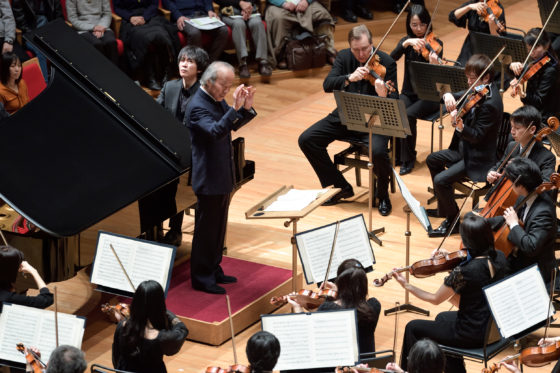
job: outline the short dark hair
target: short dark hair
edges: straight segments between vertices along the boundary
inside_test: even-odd
[[[182,48],[179,53],[177,61],[180,62],[184,59],[187,58],[194,60],[197,66],[198,74],[197,72],[198,79],[209,65],[210,60],[208,55],[206,51],[199,47],[189,45]]]
[[[532,159],[516,157],[507,164],[505,171],[506,177],[514,183],[517,179],[516,185],[521,185],[530,193],[536,189],[542,182],[542,174],[537,164],[531,160]]]
[[[410,23],[413,16],[418,16],[421,22],[429,26],[431,19],[431,17],[427,9],[423,6],[419,4],[412,4],[409,9],[406,21],[406,25],[407,35],[411,37],[416,37],[416,36],[410,26]],[[429,30],[428,31],[429,34]]]
[[[275,366],[280,355],[280,345],[279,341],[272,333],[265,331],[260,331],[251,336],[251,337],[248,341],[246,347],[246,353],[250,366],[252,372],[259,373],[265,371],[272,371]]]
[[[469,74],[473,73],[477,75],[477,76],[481,74],[487,67],[491,63],[491,59],[487,56],[482,54],[473,54],[468,60],[465,67],[465,74]],[[489,81],[493,80],[494,73],[492,68],[489,68],[485,75],[489,76]]]
[[[494,246],[494,240],[493,233],[490,222],[486,219],[471,212],[467,212],[460,227],[460,233],[463,244],[473,257],[484,255],[488,255],[491,259],[495,259],[496,253]]]
[[[83,352],[75,347],[67,345],[62,345],[53,350],[47,365],[46,373],[83,373],[87,367],[87,363]]]
[[[523,39],[525,43],[531,47],[535,44],[536,41],[537,45],[538,46],[549,47],[550,45],[550,38],[547,31],[544,31],[539,39],[537,40],[538,36],[542,29],[543,28],[531,28],[524,37]]]
[[[445,366],[445,355],[436,343],[429,339],[423,339],[416,342],[410,350],[408,358],[408,373],[443,373]]]
[[[367,35],[369,43],[371,44],[372,42],[372,34],[370,30],[368,29],[366,25],[362,24],[357,26],[356,26],[351,29],[348,34],[348,43],[350,44],[353,40],[357,40],[361,38],[363,34]]]
[[[21,264],[24,259],[24,256],[22,252],[14,247],[10,246],[0,246],[0,289],[9,290],[11,289],[13,284],[16,281],[19,270]]]
[[[21,64],[19,57],[15,53],[11,52],[8,52],[1,55],[0,64],[0,82],[4,85],[8,83],[8,79],[10,75],[10,67],[14,61],[17,63]],[[22,72],[16,80],[16,84],[20,84],[19,83],[22,77]]]
[[[537,131],[541,126],[542,117],[540,112],[534,107],[530,105],[525,105],[515,110],[510,116],[510,120],[527,128],[532,125],[536,125]]]

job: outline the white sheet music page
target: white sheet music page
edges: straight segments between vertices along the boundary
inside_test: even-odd
[[[16,350],[16,343],[23,343],[26,347],[31,346],[38,347],[41,353],[41,360],[46,363],[52,352],[56,347],[56,337],[54,317],[54,312],[49,310],[45,310],[24,306],[4,303],[0,318],[0,359],[21,363],[26,362],[24,355],[20,352]],[[58,312],[58,323],[59,345],[70,345],[81,348],[85,324],[85,318]]]
[[[92,283],[127,292],[134,292],[129,283],[110,246],[112,244],[122,264],[135,287],[145,280],[154,280],[161,284],[162,288],[166,289],[170,273],[171,261],[174,256],[174,247],[149,241],[134,239],[101,231],[99,235],[91,278]]]
[[[296,235],[296,241],[307,283],[309,284],[324,281],[336,228],[336,222],[328,225],[300,233]],[[331,279],[336,277],[337,268],[341,262],[347,259],[356,259],[360,261],[365,268],[372,266],[375,261],[363,215],[361,214],[341,221],[328,278]]]
[[[293,370],[341,366],[353,366],[359,358],[357,339],[356,310],[346,310],[306,313],[275,315],[265,315],[261,316],[263,330],[270,332],[278,338],[281,348],[281,354],[274,370]]]
[[[263,210],[266,211],[299,211],[303,209],[313,202],[321,195],[327,192],[330,189],[310,190],[305,190],[291,189],[286,193],[278,196],[276,200]]]
[[[503,280],[483,288],[493,315],[502,336],[506,338],[521,332],[547,319],[547,315],[554,316],[554,311],[552,308],[549,315],[550,300],[548,293],[537,265],[536,264]]]
[[[426,231],[428,231],[431,225],[428,217],[422,207],[419,201],[413,196],[404,182],[393,167],[393,172],[398,185],[402,195],[407,204],[410,208],[414,215],[415,215]]]

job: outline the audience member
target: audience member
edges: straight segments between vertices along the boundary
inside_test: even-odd
[[[115,64],[118,64],[118,57],[117,43],[113,31],[109,28],[112,17],[111,12],[110,0],[66,0],[67,20],[72,23],[72,27],[89,42]]]
[[[11,52],[7,52],[0,56],[0,100],[6,110],[9,114],[13,114],[22,107],[29,102],[27,83],[22,78],[22,67],[21,62],[15,53]]]
[[[16,25],[11,6],[9,0],[0,0],[0,37],[1,53],[12,52],[12,51],[17,54],[21,61],[26,61],[29,57],[25,52],[20,44],[16,41]]]

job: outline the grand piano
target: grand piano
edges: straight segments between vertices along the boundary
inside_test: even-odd
[[[26,257],[41,273],[46,281],[59,281],[73,276],[79,267],[89,264],[98,230],[106,230],[135,237],[141,235],[137,201],[178,178],[180,182],[176,198],[178,212],[196,204],[196,197],[187,183],[191,162],[191,150],[188,130],[120,70],[62,21],[58,20],[25,35],[25,39],[37,46],[51,62],[51,76],[46,89],[27,105],[0,123],[0,136],[5,154],[0,186],[0,227],[10,244],[25,252]],[[235,159],[237,188],[254,177],[254,162],[244,160],[243,140],[239,138]],[[163,221],[171,216],[160,216]]]

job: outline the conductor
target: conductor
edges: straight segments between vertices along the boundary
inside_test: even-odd
[[[240,85],[233,92],[233,106],[229,106],[225,100],[234,80],[234,69],[230,64],[216,60],[207,68],[200,80],[201,86],[195,93],[187,106],[185,117],[185,124],[190,130],[192,146],[192,186],[197,198],[197,202],[191,258],[191,278],[193,289],[216,294],[225,294],[226,290],[217,284],[236,283],[237,279],[224,273],[220,265],[222,259],[230,198],[235,182],[231,137],[231,130],[236,131],[255,117],[256,113],[252,107],[255,87]]]

